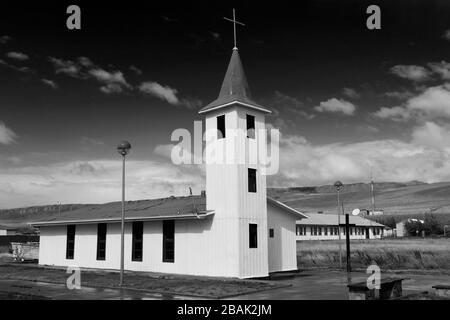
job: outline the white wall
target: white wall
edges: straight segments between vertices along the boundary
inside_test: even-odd
[[[216,211],[211,228],[213,235],[210,239],[211,246],[215,248],[210,255],[227,252],[227,255],[217,255],[217,263],[226,266],[225,275],[243,278],[268,276],[267,232],[266,177],[262,175],[259,165],[249,165],[250,155],[258,154],[256,141],[261,138],[258,135],[258,129],[264,129],[264,117],[261,113],[239,107],[229,107],[206,114],[206,130],[215,134],[217,127],[217,116],[225,114],[226,139],[214,140],[206,144],[206,155],[221,150],[231,161],[227,163],[215,164],[206,163],[206,181],[207,209]],[[240,131],[236,129],[246,129],[246,113],[255,115],[256,139],[248,139],[245,130]],[[248,167],[257,169],[257,193],[248,193]],[[249,223],[256,223],[258,227],[258,248],[249,248]],[[233,140],[232,130],[237,134]]]
[[[7,235],[7,230],[3,229],[0,229],[0,236],[4,236]]]
[[[231,252],[225,251],[216,251],[217,246],[212,239],[213,234],[211,220],[206,218],[205,220],[175,220],[175,263],[162,262],[162,221],[144,222],[143,249],[143,262],[137,262],[131,261],[132,234],[132,223],[125,223],[125,270],[158,272],[182,274],[218,276],[234,276],[229,267],[227,260]],[[106,256],[105,261],[96,261],[97,235],[97,224],[76,225],[74,260],[66,260],[66,226],[41,227],[39,263],[43,265],[68,266],[73,265],[88,268],[120,269],[120,222],[107,225]],[[230,237],[222,237],[226,241]],[[214,233],[222,231],[214,230]],[[220,224],[215,227],[224,226]]]
[[[274,229],[274,237],[272,238],[268,237],[268,250],[269,272],[297,270],[297,258],[296,243],[295,228],[296,216],[269,204],[268,209],[268,226],[267,233],[269,236],[269,229]]]
[[[312,226],[305,226],[299,225],[302,227],[306,227],[306,235],[296,235],[296,238],[298,241],[303,240],[338,240],[340,235],[331,235],[331,226],[325,227],[327,226],[321,226],[322,230],[322,235],[312,235]],[[357,239],[362,240],[366,239],[365,228],[364,226],[364,233],[360,235],[356,234],[354,229],[352,234],[350,235],[350,239]],[[369,239],[380,239],[382,236],[381,232],[379,235],[374,234],[373,227],[369,227]],[[340,232],[341,230],[341,239],[345,239],[346,237],[344,233],[344,228],[341,227]],[[328,233],[326,236],[324,233],[324,227],[328,228]]]

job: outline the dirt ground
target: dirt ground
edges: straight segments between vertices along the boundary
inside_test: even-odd
[[[167,275],[150,273],[136,272],[125,272],[125,287],[134,289],[150,291],[156,293],[211,298],[216,299],[278,288],[287,285],[269,281],[255,280],[234,280],[217,278],[186,276]],[[65,269],[42,267],[35,264],[5,263],[0,263],[0,280],[21,280],[48,283],[61,284],[65,284],[70,275]],[[81,280],[82,286],[102,288],[119,288],[119,273],[114,271],[86,270],[81,270]]]

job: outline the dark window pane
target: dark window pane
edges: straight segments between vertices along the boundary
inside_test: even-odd
[[[137,222],[133,222],[132,229],[132,261],[142,261],[143,245],[143,222],[141,221],[135,221]]]
[[[248,191],[253,193],[257,192],[257,190],[256,183],[257,185],[256,178],[256,169],[250,169],[249,167],[248,172]]]
[[[247,133],[247,137],[250,138],[254,139],[255,137],[255,117],[247,114]]]
[[[98,224],[97,239],[97,260],[105,260],[106,252],[106,240],[107,228],[107,224],[102,223],[104,224]]]
[[[175,237],[174,239],[175,231],[175,221],[173,220],[164,220],[163,223],[163,262],[174,262],[175,246],[174,247]]]
[[[75,236],[76,226],[74,225],[68,225],[67,228],[67,234],[66,253],[66,259],[74,259],[74,254]]]
[[[274,238],[274,229],[270,228],[272,229],[269,229],[269,236],[270,238]]]
[[[257,224],[249,224],[249,247],[252,248],[257,248]]]
[[[221,139],[226,137],[225,126],[225,115],[222,115],[217,117],[217,130],[218,134],[217,139]]]

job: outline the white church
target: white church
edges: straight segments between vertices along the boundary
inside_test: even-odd
[[[209,148],[218,147],[234,154],[236,158],[247,160],[231,163],[206,163],[206,192],[199,196],[177,197],[127,202],[125,214],[125,270],[208,276],[242,278],[265,277],[272,272],[297,270],[296,235],[296,221],[308,217],[304,214],[266,196],[266,178],[258,161],[254,164],[247,159],[266,153],[257,150],[262,144],[257,145],[258,139],[263,139],[261,129],[265,129],[265,116],[272,111],[255,103],[252,99],[237,48],[235,46],[219,95],[217,99],[198,112],[205,117],[206,129],[217,129],[218,133],[213,143],[206,145],[206,154]],[[76,266],[83,268],[120,269],[121,225],[121,202],[87,206],[76,210],[64,212],[50,220],[30,223],[40,229],[39,265]],[[234,137],[233,144],[227,132],[240,129],[251,133]]]

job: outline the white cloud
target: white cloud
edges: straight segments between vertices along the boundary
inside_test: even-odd
[[[391,98],[395,98],[400,100],[404,100],[414,96],[414,93],[410,91],[406,90],[403,90],[399,91],[392,91],[384,93],[384,96]]]
[[[109,72],[105,70],[98,68],[94,69],[89,70],[89,74],[95,78],[97,80],[104,83],[109,84],[113,83],[121,85],[125,87],[130,87],[126,80],[125,79],[123,73],[120,71]]]
[[[450,80],[450,63],[449,63],[445,61],[440,61],[442,62],[436,62],[428,63],[429,68],[435,73],[439,75],[442,79],[446,80]]]
[[[427,69],[421,66],[413,65],[399,65],[395,66],[390,69],[391,73],[392,73],[402,78],[403,78],[415,81],[421,81],[428,80],[431,74]]]
[[[133,65],[132,64],[129,68],[130,70],[134,72],[138,75],[141,75],[142,73],[142,71],[140,69]]]
[[[2,65],[13,70],[25,73],[31,73],[35,72],[34,70],[26,66],[19,67],[12,65],[1,59],[0,60],[0,65]]]
[[[419,95],[408,100],[406,106],[408,110],[419,112],[431,117],[450,117],[450,85],[439,85],[441,86],[431,87],[427,89]]]
[[[74,161],[8,168],[0,167],[0,203],[3,208],[50,204],[59,201],[63,203],[102,203],[120,200],[121,188],[121,161],[117,160],[100,159],[87,161]],[[188,186],[192,187],[197,195],[204,187],[204,177],[201,171],[195,166],[176,166],[166,162],[160,162],[149,160],[134,160],[130,157],[127,161],[127,200],[134,200],[167,197],[173,195],[188,195]]]
[[[440,86],[429,87],[417,95],[407,100],[403,106],[398,106],[391,108],[382,107],[381,109],[374,113],[375,116],[380,118],[396,120],[406,120],[411,118],[422,119],[430,119],[442,117],[445,118],[450,118],[450,84],[438,85]]]
[[[90,58],[83,56],[82,56],[77,59],[79,63],[80,64],[85,67],[93,67],[94,65],[94,64]]]
[[[168,86],[164,86],[159,84],[160,83],[148,81],[150,82],[144,82],[139,86],[139,90],[142,92],[152,95],[161,99],[164,100],[170,104],[174,105],[178,105],[180,102],[177,96],[178,91],[175,89]]]
[[[79,66],[74,62],[70,60],[66,60],[53,57],[49,57],[49,61],[53,64],[55,71],[56,74],[62,73],[76,78],[82,77],[81,70],[80,66]]]
[[[412,142],[418,145],[422,145],[427,146],[438,148],[450,148],[450,126],[440,126],[436,123],[427,121],[422,125],[418,126],[413,129],[412,136]]]
[[[450,149],[446,141],[450,136],[448,128],[437,129],[434,124],[415,129],[409,142],[401,141],[396,139],[386,140],[367,141],[358,143],[340,143],[320,145],[314,145],[308,142],[305,138],[297,136],[282,137],[280,148],[280,171],[278,175],[269,178],[269,185],[282,186],[306,186],[326,184],[332,183],[338,179],[348,183],[355,182],[368,181],[368,167],[372,167],[378,181],[397,181],[401,182],[415,180],[429,182],[446,181],[450,180]],[[441,141],[438,144],[432,141]]]
[[[5,54],[8,57],[12,59],[23,61],[29,60],[29,56],[23,53],[19,52],[9,52]]]
[[[54,81],[46,79],[41,79],[42,82],[48,86],[54,89],[57,89],[58,87],[56,83]]]
[[[110,83],[104,86],[101,86],[99,90],[104,93],[107,94],[119,93],[123,92],[123,90],[121,86],[119,84],[115,83]]]
[[[372,115],[376,117],[383,119],[389,119],[395,121],[404,121],[410,119],[411,115],[408,109],[398,106],[397,106],[390,108],[386,107],[382,107]]]
[[[16,133],[9,128],[2,122],[0,120],[0,144],[9,145],[15,142],[15,141],[17,137]]]
[[[11,40],[13,39],[9,36],[5,35],[3,36],[1,36],[0,39],[0,44],[6,44]]]
[[[343,88],[343,89],[342,93],[348,97],[351,98],[356,99],[360,98],[360,95],[355,89],[351,88]]]
[[[319,112],[337,112],[342,113],[346,115],[353,115],[356,109],[355,105],[354,105],[350,102],[346,101],[342,99],[331,98],[329,100],[321,102],[319,106],[314,107],[315,110]]]

